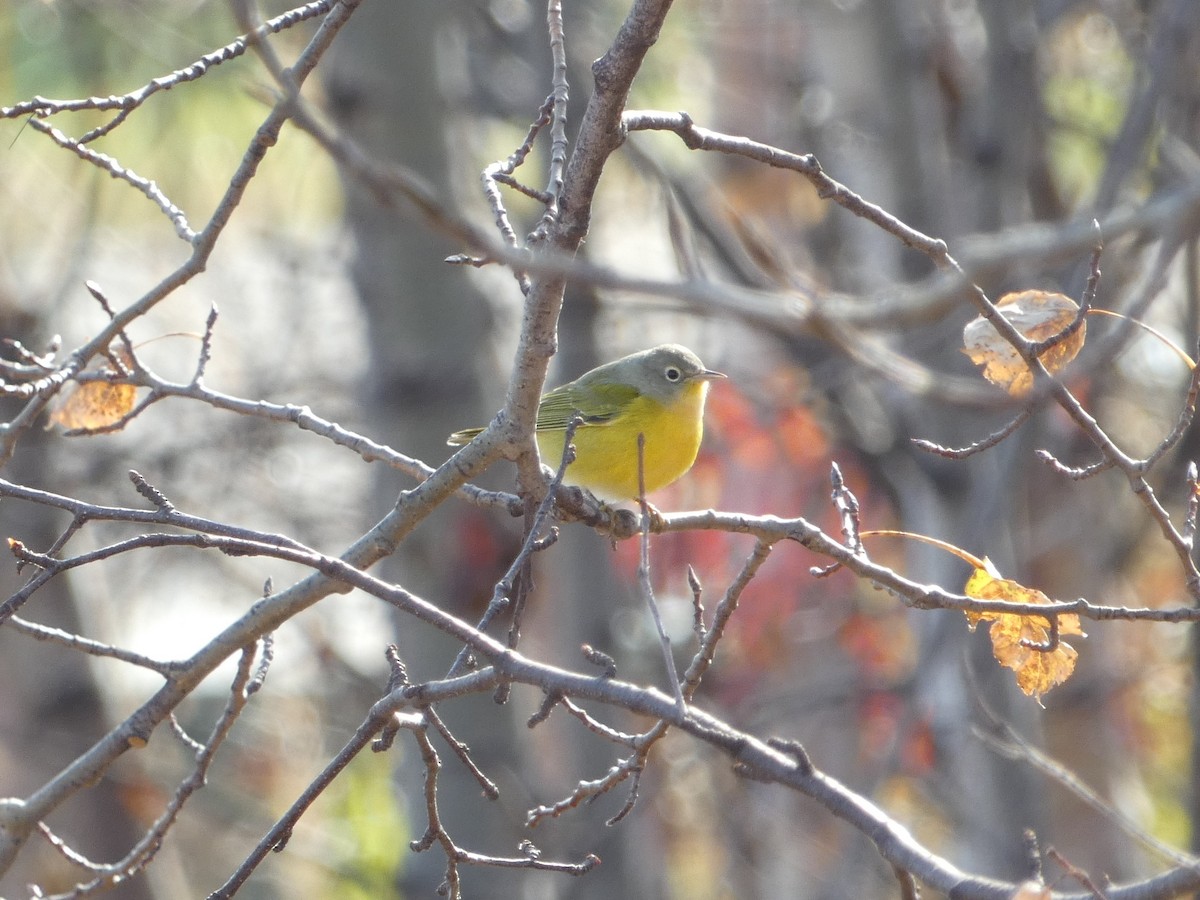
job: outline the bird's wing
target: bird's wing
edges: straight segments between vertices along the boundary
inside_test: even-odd
[[[600,388],[576,383],[571,383],[555,389],[542,397],[539,406],[536,427],[538,431],[553,430],[564,430],[573,414],[579,412],[585,425],[602,425],[612,421],[638,396],[638,391],[632,386],[616,384],[607,384]]]
[[[454,432],[447,439],[447,445],[452,446],[457,446],[464,445],[468,443],[482,432],[484,428],[471,428]]]

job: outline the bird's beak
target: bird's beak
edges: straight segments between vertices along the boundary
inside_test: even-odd
[[[712,370],[705,370],[696,376],[696,377],[703,380],[713,381],[726,378],[727,376],[723,373]]]

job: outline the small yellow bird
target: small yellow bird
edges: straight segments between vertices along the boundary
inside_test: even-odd
[[[567,425],[575,412],[583,419],[574,436],[576,459],[565,472],[564,482],[589,489],[598,499],[612,501],[632,500],[639,496],[638,435],[645,435],[644,462],[645,489],[648,494],[675,481],[693,467],[703,435],[703,412],[709,382],[726,376],[708,369],[691,350],[676,344],[665,344],[600,366],[544,395],[539,402],[535,436],[542,461],[556,468],[562,456]],[[450,446],[466,444],[483,430],[476,428],[455,432],[446,441]]]

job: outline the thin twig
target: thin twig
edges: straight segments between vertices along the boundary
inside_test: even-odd
[[[339,0],[317,0],[288,11],[264,23],[255,34],[241,36],[228,44],[203,56],[188,66],[156,79],[137,89],[123,95],[67,100],[60,100],[38,97],[7,107],[0,107],[0,118],[23,118],[30,115],[41,117],[84,110],[117,111],[120,115],[108,123],[89,132],[79,139],[79,143],[87,143],[109,132],[123,121],[129,112],[139,107],[154,94],[200,78],[213,68],[243,55],[251,42],[329,12]]]
[[[554,508],[556,496],[568,467],[575,461],[575,449],[572,441],[577,428],[582,424],[582,417],[575,415],[568,421],[564,434],[563,453],[557,470],[544,497],[531,518],[522,546],[505,574],[495,586],[488,606],[476,626],[479,631],[485,632],[498,614],[512,603],[511,594],[521,572],[525,569],[532,554],[548,545],[540,541],[542,527]],[[465,646],[457,656],[446,677],[455,677],[468,667],[470,660],[470,650]],[[510,639],[514,638],[518,622],[514,621]]]
[[[693,630],[698,644],[704,641],[707,630],[704,619],[703,589],[698,576],[690,563],[687,567],[687,578],[693,601]]]
[[[390,707],[377,703],[369,716],[356,730],[352,737],[305,789],[293,804],[258,843],[224,884],[208,896],[208,900],[227,900],[233,896],[270,852],[282,850],[290,838],[293,828],[303,814],[328,786],[384,726],[393,713]]]
[[[212,357],[212,344],[216,325],[219,313],[217,304],[213,303],[206,319],[204,331],[201,340],[201,346],[197,358],[197,362],[191,382],[193,386],[199,387],[202,383],[207,366]]]
[[[411,731],[417,741],[426,770],[424,788],[427,828],[422,838],[410,842],[410,848],[416,852],[423,852],[437,843],[442,849],[446,859],[446,880],[443,887],[445,895],[455,900],[461,898],[459,866],[464,863],[499,868],[535,869],[581,876],[592,870],[600,861],[598,857],[589,854],[582,863],[570,863],[545,860],[531,842],[523,842],[524,855],[520,857],[498,857],[465,850],[457,845],[445,828],[440,813],[437,795],[438,777],[441,770],[440,760],[428,736],[426,723],[414,718],[403,726]]]
[[[615,659],[608,654],[586,643],[581,646],[581,652],[585,659],[593,665],[600,667],[603,671],[600,677],[605,678],[616,678],[617,670]]]
[[[830,478],[832,487],[831,499],[838,513],[845,545],[858,555],[867,556],[860,536],[859,507],[857,499],[846,484],[839,465],[835,461],[831,463]],[[810,574],[818,578],[828,577],[840,569],[841,563],[836,562],[822,567],[810,567]]]
[[[1148,470],[1183,438],[1193,422],[1200,397],[1200,365],[1196,365],[1191,371],[1188,390],[1175,424],[1170,433],[1166,435],[1155,449],[1139,462],[1143,469]]]
[[[106,891],[138,874],[152,861],[162,844],[163,838],[174,823],[190,797],[203,786],[214,758],[245,706],[250,695],[246,690],[251,678],[251,669],[255,655],[255,646],[244,647],[224,711],[215,724],[207,740],[198,751],[192,772],[179,786],[165,810],[121,861],[110,865],[92,866],[97,875],[92,881],[78,885],[69,892],[45,896],[45,900],[67,900]]]
[[[712,620],[702,638],[696,654],[684,674],[684,693],[689,699],[694,696],[702,678],[714,661],[717,647],[744,591],[749,585],[769,556],[774,542],[758,539],[751,553],[717,605]]]
[[[42,119],[32,118],[29,122],[30,127],[44,134],[60,146],[73,152],[81,159],[106,172],[115,179],[126,182],[152,201],[173,224],[177,235],[188,244],[194,243],[198,233],[192,229],[184,212],[167,197],[154,181],[141,176],[106,154],[92,150]]]
[[[659,640],[670,685],[675,697],[678,718],[682,718],[686,713],[686,705],[683,692],[676,669],[670,640],[655,599],[650,574],[649,537],[650,533],[651,509],[645,497],[645,434],[639,431],[637,442],[637,451],[639,502],[641,509],[641,533],[639,565],[637,572],[638,582],[649,609]]]
[[[476,780],[487,798],[493,800],[498,798],[500,794],[499,789],[493,781],[487,777],[470,756],[470,748],[464,743],[456,739],[432,706],[424,707],[424,712],[429,722]]]
[[[921,438],[911,438],[912,443],[921,449],[936,455],[956,460],[960,460],[992,448],[997,445],[1021,427],[1032,416],[1032,408],[1026,408],[1007,424],[983,439],[961,448],[949,448]]]
[[[1131,837],[1172,864],[1200,872],[1200,859],[1182,852],[1160,840],[1103,799],[1071,770],[1036,747],[1018,733],[985,704],[980,704],[996,733],[976,729],[974,733],[995,752],[1009,758],[1023,761],[1062,787]]]
[[[649,130],[662,130],[674,132],[689,149],[711,151],[742,156],[772,167],[794,171],[808,179],[823,199],[831,200],[856,215],[870,221],[908,246],[921,252],[943,267],[947,267],[948,249],[944,241],[925,235],[902,222],[883,208],[869,202],[845,186],[826,175],[813,154],[798,155],[739,136],[724,134],[697,126],[688,113],[630,110],[622,115],[622,126],[626,131]]]
[[[185,666],[178,662],[157,660],[141,654],[68,632],[64,630],[31,622],[14,615],[5,622],[5,627],[36,640],[55,644],[99,658],[109,658],[155,672],[168,678],[181,671]]]
[[[1031,343],[1029,349],[1032,356],[1040,357],[1049,350],[1065,341],[1078,332],[1084,325],[1088,313],[1095,301],[1102,271],[1099,266],[1103,247],[1103,241],[1098,237],[1093,249],[1090,261],[1089,274],[1081,300],[1075,315],[1070,323],[1058,332],[1041,341]],[[1096,231],[1101,232],[1098,220],[1092,220]]]
[[[1188,542],[1189,546],[1194,546],[1195,537],[1197,528],[1197,519],[1200,512],[1200,475],[1195,460],[1189,462],[1186,473],[1187,501],[1184,528],[1182,533],[1184,540]]]
[[[1095,900],[1108,900],[1108,895],[1098,887],[1088,873],[1070,863],[1062,854],[1052,847],[1048,847],[1045,854],[1062,867],[1068,876],[1078,882],[1094,896]]]
[[[551,143],[547,185],[546,189],[547,201],[540,225],[535,230],[532,241],[540,241],[550,226],[558,218],[560,200],[563,190],[568,144],[566,127],[569,95],[568,78],[568,65],[565,44],[565,33],[561,0],[549,0],[547,8],[547,22],[552,63],[552,74]]]

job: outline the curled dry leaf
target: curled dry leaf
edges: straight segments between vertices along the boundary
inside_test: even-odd
[[[66,391],[61,401],[50,414],[50,424],[69,430],[81,429],[88,430],[110,426],[125,416],[133,409],[136,399],[137,389],[134,385],[115,381],[95,380],[78,383]],[[131,365],[128,352],[121,347],[112,351],[128,369]],[[116,374],[110,367],[104,367],[100,373]]]
[[[1001,613],[967,613],[967,618],[972,630],[982,620],[992,621],[989,632],[996,660],[1016,673],[1017,683],[1023,692],[1040,702],[1042,695],[1068,678],[1073,672],[1078,652],[1061,638],[1068,635],[1086,637],[1076,614],[1062,614],[1058,616],[1059,641],[1052,651],[1044,651],[1028,645],[1046,645],[1050,638],[1050,626],[1042,617]],[[984,566],[975,568],[964,589],[965,595],[978,599],[1001,600],[1016,603],[1043,605],[1052,602],[1044,593],[1011,580],[1002,578],[989,561],[984,559]]]
[[[984,377],[1014,396],[1024,396],[1034,384],[1032,372],[1011,344],[1003,338],[987,320],[977,317],[965,326],[963,334],[964,345],[963,352],[984,369]],[[1076,302],[1062,294],[1035,290],[1007,294],[1000,299],[996,309],[1024,336],[1033,342],[1046,340],[1067,328],[1076,318],[1079,308]],[[1042,353],[1039,358],[1049,372],[1056,374],[1075,358],[1085,342],[1086,323],[1082,323],[1073,334]]]

